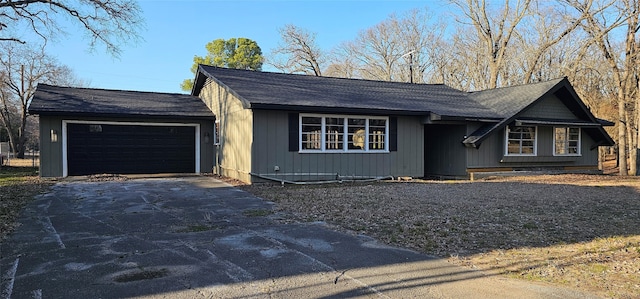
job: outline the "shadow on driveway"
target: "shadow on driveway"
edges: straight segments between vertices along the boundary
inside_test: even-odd
[[[319,223],[287,224],[277,219],[286,215],[272,214],[272,204],[209,177],[143,179],[105,182],[62,182],[28,205],[19,220],[23,224],[2,244],[0,265],[2,298],[115,298],[132,297],[155,298],[343,298],[347,297],[420,298],[498,298],[590,298],[588,294],[552,286],[485,276],[479,272],[451,265],[445,261],[411,251],[382,245],[369,237],[336,232]]]

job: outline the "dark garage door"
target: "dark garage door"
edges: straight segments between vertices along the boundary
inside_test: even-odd
[[[67,127],[67,159],[69,175],[82,175],[106,173],[113,174],[142,174],[165,173],[195,173],[195,126],[161,126],[90,124],[79,124],[69,123]]]

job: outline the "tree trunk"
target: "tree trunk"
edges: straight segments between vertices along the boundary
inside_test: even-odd
[[[623,88],[619,88],[618,93],[618,114],[619,118],[618,131],[618,154],[619,174],[624,176],[628,175],[627,156],[628,151],[627,146],[626,128],[627,124],[626,118],[625,99]]]
[[[628,148],[629,148],[629,170],[628,174],[634,176],[636,175],[637,171],[636,167],[637,163],[636,158],[637,158],[636,149],[637,147],[635,138],[636,134],[634,134],[635,126],[635,122],[636,121],[632,122],[632,117],[627,109],[626,118],[628,123],[627,126]]]

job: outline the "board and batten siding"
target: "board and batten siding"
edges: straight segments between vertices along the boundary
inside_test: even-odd
[[[527,118],[550,119],[556,119],[573,120],[579,118],[571,112],[562,102],[557,96],[553,95],[548,95],[548,96],[536,102],[536,104],[524,111],[519,114],[519,117]]]
[[[423,132],[419,117],[397,117],[398,150],[382,153],[305,153],[289,150],[289,112],[262,110],[253,110],[254,128],[252,152],[252,168],[254,173],[270,178],[288,180],[323,180],[334,179],[338,176],[365,178],[393,176],[402,176],[423,177]]]
[[[214,114],[219,124],[219,138],[220,144],[214,147],[214,173],[238,179],[245,182],[251,182],[251,163],[252,159],[251,152],[253,131],[252,133],[253,124],[252,111],[243,107],[241,101],[233,94],[223,87],[208,78],[199,94],[199,96]]]
[[[45,177],[63,177],[62,130],[62,117],[43,116],[39,116],[39,128],[40,132],[39,136],[40,156],[40,176]],[[57,141],[53,142],[51,139],[52,131],[57,137]]]
[[[443,176],[459,177],[466,176],[466,149],[462,142],[466,133],[466,125],[433,125],[429,124],[424,126],[425,138],[424,142],[425,154],[425,176],[434,176],[438,177]]]
[[[474,148],[467,148],[468,169],[479,168],[552,168],[573,167],[598,166],[598,149],[590,149],[594,143],[593,139],[583,130],[581,130],[581,156],[553,156],[553,126],[538,126],[537,145],[537,156],[505,156],[505,133],[504,129],[493,134],[484,141],[478,149]]]

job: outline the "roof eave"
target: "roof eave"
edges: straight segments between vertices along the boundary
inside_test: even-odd
[[[141,119],[139,118],[152,119],[164,119],[187,120],[215,120],[216,116],[212,114],[210,115],[177,115],[155,114],[138,114],[108,113],[94,113],[76,112],[44,111],[39,111],[37,110],[33,111],[29,110],[29,115],[47,116],[76,117],[97,118],[110,118],[127,119],[134,118]]]

